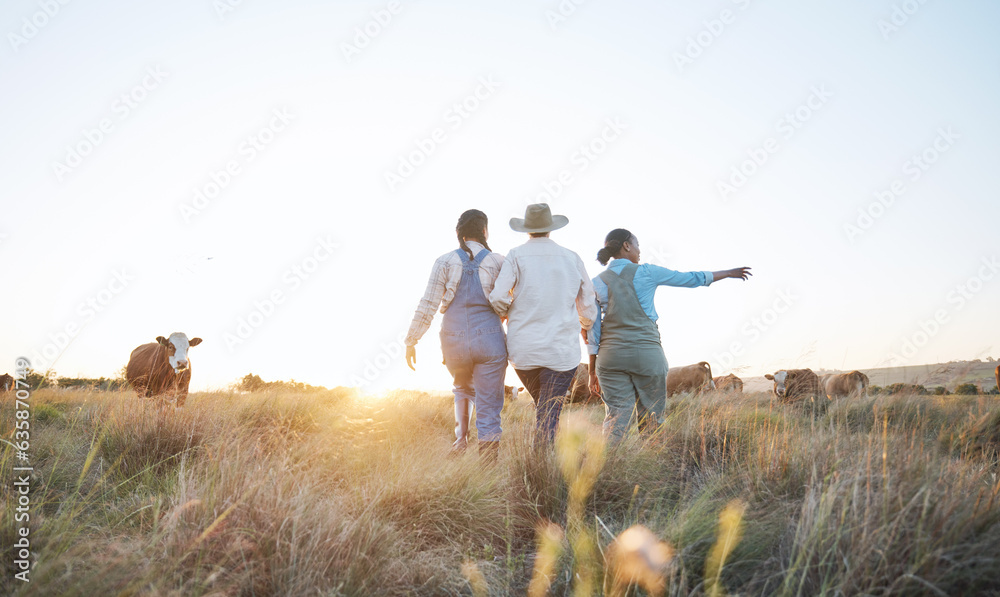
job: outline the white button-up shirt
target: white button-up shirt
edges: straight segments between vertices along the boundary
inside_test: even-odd
[[[574,370],[581,361],[580,328],[590,329],[597,315],[597,307],[594,288],[581,258],[574,252],[559,245],[548,237],[530,238],[527,243],[509,250],[489,298],[495,312],[508,318],[507,342],[509,359],[515,369],[531,369],[543,367],[558,371]]]

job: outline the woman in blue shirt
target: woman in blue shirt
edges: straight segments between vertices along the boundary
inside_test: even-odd
[[[590,384],[592,392],[601,394],[607,410],[603,428],[611,443],[616,443],[623,438],[636,411],[640,433],[654,431],[661,422],[666,400],[666,378],[668,366],[662,349],[654,304],[655,291],[660,286],[690,287],[707,286],[715,281],[727,278],[746,280],[751,275],[747,267],[715,272],[679,272],[651,264],[639,264],[640,252],[638,239],[626,229],[615,229],[608,234],[596,258],[608,268],[593,280],[599,309],[597,320],[588,335],[590,359]]]

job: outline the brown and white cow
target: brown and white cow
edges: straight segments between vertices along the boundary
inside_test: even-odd
[[[821,380],[821,384],[820,388],[829,399],[854,396],[859,397],[865,396],[869,381],[866,375],[856,370],[848,373],[834,374],[825,375]]]
[[[727,374],[729,375],[712,378],[717,390],[724,392],[728,392],[740,394],[743,392],[743,381],[738,377],[733,374]]]
[[[820,387],[820,380],[816,373],[809,369],[794,369],[790,370],[781,370],[773,374],[766,374],[765,378],[774,382],[774,395],[786,402],[794,402],[812,397],[823,397],[824,394]]]
[[[15,386],[15,381],[13,377],[9,374],[4,373],[0,378],[0,391],[10,391],[14,390]]]
[[[524,387],[517,387],[504,385],[504,391],[505,401],[516,400],[521,392],[524,391]]]
[[[697,392],[716,388],[711,372],[710,366],[708,362],[703,361],[696,364],[686,366],[669,368],[666,379],[667,397],[682,393]]]
[[[998,365],[995,371],[996,382],[998,390],[999,392],[1000,390],[1000,365]]]
[[[188,339],[184,333],[174,332],[167,338],[160,336],[156,338],[156,342],[142,345],[132,351],[126,370],[126,378],[140,397],[148,397],[165,396],[166,401],[174,401],[177,408],[183,407],[188,391],[191,375],[191,364],[187,354],[189,348],[201,344],[202,338]]]

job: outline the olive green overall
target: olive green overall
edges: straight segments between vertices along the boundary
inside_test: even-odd
[[[661,424],[666,401],[666,378],[668,367],[660,342],[660,335],[656,325],[643,310],[634,287],[633,280],[638,265],[629,263],[617,274],[609,269],[598,275],[608,286],[608,305],[601,323],[601,334],[596,367],[606,411],[604,430],[610,443],[617,443],[623,438],[637,414],[640,432],[651,432]]]

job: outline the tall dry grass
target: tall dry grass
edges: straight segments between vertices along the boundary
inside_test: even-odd
[[[484,466],[474,451],[451,458],[452,424],[451,396],[400,392],[375,400],[344,390],[303,394],[276,391],[242,395],[224,392],[192,394],[184,411],[163,413],[129,393],[36,391],[30,451],[37,470],[33,478],[32,547],[38,557],[28,585],[13,580],[12,558],[6,553],[0,591],[20,595],[526,595],[538,564],[536,539],[546,537],[542,552],[551,554],[542,589],[553,595],[581,594],[607,587],[603,562],[616,535],[637,524],[648,528],[676,554],[662,586],[665,594],[889,595],[1000,594],[999,403],[991,397],[891,396],[845,401],[813,408],[775,404],[767,395],[707,396],[671,402],[664,426],[650,439],[628,438],[615,449],[572,460],[589,449],[586,435],[561,444],[576,446],[561,455],[535,451],[530,444],[534,412],[526,401],[509,405],[504,411],[504,439],[498,463]],[[14,541],[11,485],[6,483],[0,534],[6,546]],[[598,426],[604,412],[594,407],[570,407],[567,412]],[[0,412],[1,437],[13,435],[13,408]],[[15,466],[9,448],[0,452],[0,467]]]

